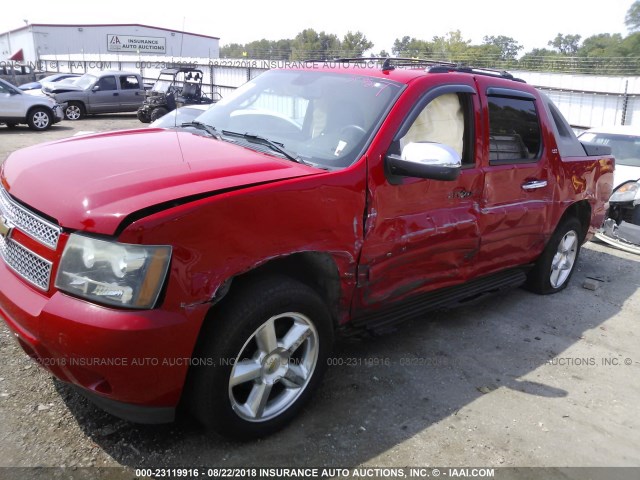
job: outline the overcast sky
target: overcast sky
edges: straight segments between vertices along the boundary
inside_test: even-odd
[[[623,19],[633,0],[535,0],[526,2],[515,0],[447,0],[413,2],[401,1],[375,1],[321,0],[317,2],[299,0],[181,1],[177,0],[113,2],[94,2],[90,0],[24,0],[3,2],[0,18],[0,33],[24,26],[24,19],[31,23],[65,23],[80,24],[135,23],[180,30],[207,35],[220,37],[220,45],[231,43],[243,43],[264,38],[271,40],[293,37],[304,28],[312,28],[342,37],[347,31],[361,31],[373,42],[376,53],[385,48],[389,53],[395,39],[406,35],[426,40],[459,28],[465,38],[481,44],[484,35],[503,35],[512,37],[525,47],[522,53],[535,48],[543,48],[557,33],[582,35],[583,39],[597,33],[627,33]]]

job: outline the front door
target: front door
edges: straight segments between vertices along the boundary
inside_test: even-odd
[[[89,95],[89,111],[92,113],[106,113],[118,111],[117,106],[119,103],[119,92],[116,81],[116,77],[112,75],[108,75],[100,78],[93,88],[98,87],[97,91],[93,89]]]
[[[401,154],[403,147],[412,142],[436,142],[450,146],[461,156],[463,167],[459,178],[453,182],[413,178],[393,178],[380,170],[385,168],[380,164],[370,166],[368,206],[364,243],[361,253],[359,272],[359,289],[354,306],[359,310],[366,310],[384,302],[399,300],[409,294],[427,291],[461,282],[470,272],[479,248],[478,207],[483,183],[482,170],[476,160],[474,135],[479,104],[473,80],[461,79],[459,84],[432,86],[433,82],[423,80],[424,88],[398,130],[386,153]]]

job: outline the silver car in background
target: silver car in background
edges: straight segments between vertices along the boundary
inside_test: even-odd
[[[27,124],[31,130],[41,131],[45,130],[63,119],[63,110],[61,105],[57,104],[54,99],[43,96],[28,95],[16,87],[5,81],[0,78],[0,123],[4,123],[9,128],[14,128],[19,124]]]

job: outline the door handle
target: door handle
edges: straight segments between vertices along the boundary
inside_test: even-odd
[[[114,93],[113,96],[117,96],[120,94],[118,93]]]
[[[522,189],[527,190],[533,190],[546,187],[549,183],[545,180],[533,180],[522,184]]]

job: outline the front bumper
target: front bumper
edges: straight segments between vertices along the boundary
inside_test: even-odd
[[[56,104],[53,108],[54,118],[53,123],[57,123],[64,119],[64,109],[66,105],[67,104]]]
[[[159,309],[146,311],[121,310],[99,306],[56,291],[51,297],[30,287],[0,260],[0,317],[4,319],[25,352],[39,364],[61,380],[81,388],[84,394],[104,409],[125,419],[145,423],[158,423],[172,420],[174,411],[179,402],[199,329],[207,309],[205,304],[174,312]]]

